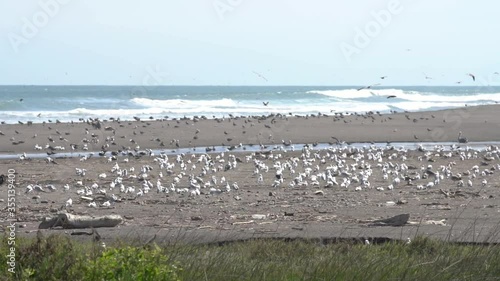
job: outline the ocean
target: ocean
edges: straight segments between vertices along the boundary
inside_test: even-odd
[[[393,110],[398,111],[424,111],[490,104],[500,102],[500,87],[431,87],[419,86],[397,87],[375,87],[358,91],[358,87],[334,86],[159,86],[151,87],[129,86],[0,86],[0,122],[13,123],[30,121],[37,123],[50,120],[69,121],[77,121],[81,118],[99,118],[104,119],[112,117],[130,121],[134,116],[142,118],[173,118],[199,116],[203,115],[209,118],[233,115],[264,115],[275,113],[304,115],[309,114],[341,112],[362,113],[369,111],[389,112]],[[266,107],[262,102],[270,102]],[[388,99],[392,95],[397,97]]]

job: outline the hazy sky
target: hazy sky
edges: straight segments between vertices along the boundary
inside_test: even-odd
[[[500,71],[500,40],[498,36],[500,25],[500,1],[432,0],[363,0],[356,1],[324,0],[150,0],[139,1],[119,0],[48,0],[32,1],[0,0],[0,84],[107,85],[359,85],[378,83],[385,85],[456,85],[455,82],[462,81],[461,85],[500,84],[500,75],[492,74]],[[475,73],[477,81],[473,82],[467,73]],[[382,81],[379,76],[389,76]],[[426,75],[434,79],[425,79]]]

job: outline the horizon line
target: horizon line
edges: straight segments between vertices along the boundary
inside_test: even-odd
[[[0,87],[22,87],[20,86],[29,87],[66,87],[70,86],[79,87],[141,87],[149,88],[158,87],[351,87],[358,88],[366,85],[367,84],[349,85],[297,85],[278,85],[280,84],[264,85],[261,84],[257,85],[248,85],[244,84],[240,85],[219,85],[215,84],[199,85],[179,84],[167,85],[147,85],[121,84],[113,84],[109,85],[99,84],[34,84],[0,84]],[[373,86],[372,88],[402,87],[458,87],[456,88],[465,87],[500,87],[500,85],[420,85],[416,84],[414,85],[385,85]]]

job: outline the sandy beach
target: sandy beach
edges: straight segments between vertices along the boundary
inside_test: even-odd
[[[336,142],[456,142],[460,130],[469,142],[500,142],[499,106],[492,105],[431,112],[382,114],[373,113],[350,115],[330,113],[307,117],[281,116],[211,119],[116,121],[103,118],[99,128],[91,123],[60,123],[0,125],[0,154],[51,153],[55,163],[42,159],[18,159],[0,160],[0,173],[5,175],[10,168],[15,170],[17,218],[21,233],[34,234],[43,218],[63,210],[78,215],[99,215],[115,214],[123,216],[126,222],[116,227],[98,229],[104,240],[118,237],[146,239],[153,237],[159,241],[179,239],[202,242],[261,237],[385,237],[404,239],[420,234],[461,241],[500,241],[497,232],[500,225],[498,198],[500,194],[500,156],[498,148],[478,152],[455,149],[451,151],[408,151],[396,148],[354,150],[345,145],[340,148]],[[281,145],[285,143],[332,143],[330,150],[292,151],[290,145],[269,154],[251,153],[198,154],[166,157],[145,155],[141,157],[120,156],[120,151],[188,147],[235,146],[241,143],[268,146],[264,151],[269,151],[276,145]],[[117,151],[117,159],[96,156],[89,159],[73,158],[59,159],[57,152]],[[400,226],[370,226],[371,221],[400,214],[410,214],[411,224]],[[193,189],[189,175],[198,177],[199,195],[190,196]],[[118,185],[111,187],[118,177],[129,191],[121,192]],[[175,185],[174,190],[157,192],[158,181],[168,189]],[[4,225],[8,216],[6,208],[1,210],[0,219]],[[43,231],[70,234],[73,230],[51,229]],[[116,165],[128,175],[118,176],[112,169]],[[429,185],[439,177],[431,174],[439,171],[443,177],[437,184]],[[329,171],[338,183],[322,178]],[[145,193],[144,184],[151,181],[152,188]],[[0,199],[7,203],[7,192],[1,192]],[[172,166],[160,167],[161,158]],[[85,175],[77,175],[76,169],[85,169]],[[28,189],[38,184],[44,190]],[[347,179],[351,182],[348,187],[341,185]],[[146,172],[140,172],[144,166],[151,166]],[[302,181],[295,179],[302,174]],[[379,152],[380,159],[373,158]],[[6,191],[5,183],[0,187]],[[72,204],[65,204],[71,198]]]
[[[86,143],[88,151],[117,151],[137,148],[142,149],[174,149],[178,147],[191,148],[189,147],[234,146],[241,144],[263,145],[280,144],[284,141],[294,143],[334,143],[338,140],[348,142],[455,142],[460,131],[472,142],[500,141],[500,121],[497,116],[500,105],[490,105],[429,112],[385,114],[372,113],[352,115],[332,112],[314,116],[302,117],[278,115],[274,116],[244,117],[217,119],[209,119],[161,120],[119,121],[102,118],[100,129],[92,126],[91,122],[57,123],[55,119],[50,123],[29,125],[25,124],[0,125],[1,136],[0,154],[37,152],[34,145],[40,145],[47,152],[46,146],[65,148],[64,152],[84,152],[83,148]],[[72,150],[70,144],[75,144],[76,149]],[[61,150],[50,150],[54,152]]]

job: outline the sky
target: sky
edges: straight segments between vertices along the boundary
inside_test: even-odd
[[[48,0],[30,1],[0,0],[0,85],[307,85],[367,85],[379,83],[383,85],[500,85],[500,50],[500,40],[498,36],[500,1],[488,0],[471,1],[461,0],[361,0],[355,1],[333,0],[148,0],[141,1],[121,0]],[[475,74],[476,81],[472,80],[468,73]]]

